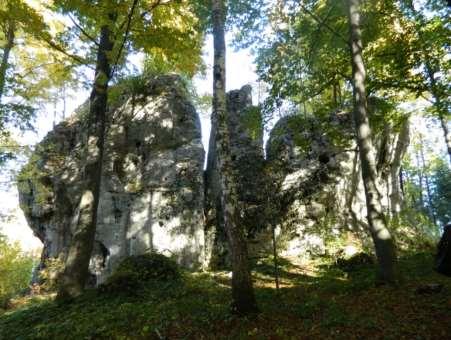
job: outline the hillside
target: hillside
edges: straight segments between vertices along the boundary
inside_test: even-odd
[[[346,272],[333,264],[330,259],[322,259],[302,265],[283,260],[280,272],[281,278],[281,287],[279,295],[274,288],[272,262],[267,260],[256,265],[254,273],[256,293],[262,313],[241,319],[230,313],[229,279],[226,272],[192,273],[184,272],[182,284],[147,285],[143,291],[133,296],[121,295],[104,295],[95,290],[88,291],[71,304],[58,305],[48,296],[15,301],[17,307],[0,316],[0,339],[220,339],[442,339],[447,339],[451,333],[451,280],[432,271],[432,256],[427,253],[404,255],[399,262],[404,281],[396,288],[374,285],[373,265],[364,264],[348,268]],[[443,284],[441,292],[421,292],[421,286],[432,284]]]

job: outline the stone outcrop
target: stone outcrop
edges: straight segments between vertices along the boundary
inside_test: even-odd
[[[307,257],[326,253],[327,242],[339,240],[349,244],[357,241],[360,245],[371,247],[366,220],[366,204],[363,183],[361,177],[359,156],[353,137],[353,129],[350,115],[343,112],[337,112],[326,118],[304,117],[300,115],[283,117],[271,132],[267,147],[268,164],[277,198],[273,200],[274,221],[279,226],[279,239],[284,255]],[[408,121],[402,121],[400,131],[395,131],[387,125],[385,131],[374,138],[377,149],[379,178],[382,198],[388,216],[396,214],[399,210],[399,205],[401,194],[398,176],[400,169],[400,162],[408,144]]]
[[[330,243],[339,240],[351,246],[356,243],[371,247],[366,220],[366,204],[358,154],[353,135],[353,129],[350,113],[337,112],[325,117],[294,115],[281,118],[271,131],[266,146],[266,160],[263,154],[263,131],[259,110],[252,105],[250,88],[245,86],[241,90],[231,91],[227,98],[233,159],[238,183],[242,226],[246,229],[251,257],[255,258],[272,252],[272,227],[276,227],[278,246],[283,255],[309,257],[325,253]],[[388,125],[375,137],[378,153],[378,169],[381,183],[383,202],[389,216],[398,213],[401,199],[399,179],[400,162],[408,144],[408,121],[403,121],[396,131]],[[214,141],[216,131],[212,128],[206,174],[206,203],[207,229],[212,251],[212,265],[220,267],[229,264],[226,238],[221,219],[220,195]]]
[[[172,75],[145,80],[132,92],[124,88],[113,89],[119,93],[109,115],[98,217],[95,248],[91,262],[91,272],[96,275],[97,283],[102,282],[111,272],[122,257],[154,251],[174,256],[178,262],[187,267],[199,267],[204,265],[206,260],[203,221],[204,190],[203,179],[204,150],[201,141],[200,120],[188,97],[188,93],[180,77]],[[22,171],[20,183],[20,197],[21,205],[30,226],[44,244],[43,258],[65,256],[77,221],[77,207],[81,192],[79,184],[82,177],[82,154],[86,128],[85,110],[81,109],[77,114],[55,127],[38,146],[30,162]]]
[[[239,90],[227,92],[227,101],[228,123],[230,134],[232,160],[235,171],[234,175],[238,184],[240,223],[245,227],[250,242],[256,233],[267,225],[265,215],[263,210],[266,197],[264,190],[266,186],[265,167],[265,161],[263,151],[263,126],[259,109],[252,105],[252,88],[248,84]],[[207,165],[205,176],[206,181],[206,204],[205,208],[206,220],[206,229],[209,234],[211,253],[211,267],[221,267],[229,263],[227,241],[222,218],[223,214],[221,209],[219,175],[217,169],[217,158],[215,140],[217,130],[213,127],[210,135]]]
[[[114,88],[108,123],[96,241],[91,262],[91,271],[97,283],[103,282],[123,257],[155,251],[175,257],[180,264],[191,268],[228,266],[229,257],[221,210],[219,176],[216,165],[215,128],[211,131],[207,169],[203,171],[204,157],[199,119],[181,78],[174,75],[165,75]],[[307,257],[323,253],[338,239],[370,244],[366,222],[366,208],[358,155],[353,136],[353,128],[349,113],[337,112],[325,117],[295,115],[281,118],[271,132],[264,153],[262,117],[258,108],[252,106],[250,85],[228,93],[227,104],[232,156],[239,193],[240,224],[246,229],[251,257],[266,255],[272,251],[272,228],[276,228],[279,251],[284,255]],[[37,147],[29,163],[22,171],[19,184],[21,205],[30,226],[44,244],[43,260],[50,257],[65,257],[77,221],[82,177],[83,152],[86,136],[86,108],[82,107],[77,114],[55,127]],[[395,129],[387,124],[375,138],[378,154],[378,168],[385,208],[393,216],[399,211],[402,198],[398,177],[401,159],[408,145],[408,121],[402,121]]]

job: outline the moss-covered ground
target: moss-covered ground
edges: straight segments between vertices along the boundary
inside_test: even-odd
[[[451,339],[451,279],[437,274],[432,269],[432,256],[426,253],[403,256],[399,261],[403,279],[397,288],[374,285],[374,270],[372,265],[363,265],[352,271],[344,272],[324,259],[301,265],[283,259],[280,273],[282,286],[278,294],[274,287],[271,262],[263,261],[256,265],[254,273],[257,298],[262,313],[251,317],[240,318],[229,313],[230,296],[229,277],[225,272],[199,273],[184,273],[184,283],[151,284],[134,296],[119,294],[107,294],[92,290],[69,304],[58,304],[50,297],[35,297],[0,315],[0,339],[226,339]],[[443,284],[441,292],[419,294],[417,287],[432,283]]]

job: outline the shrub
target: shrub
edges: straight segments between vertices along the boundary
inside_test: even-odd
[[[0,234],[0,308],[6,308],[10,298],[22,292],[28,288],[31,279],[32,269],[34,261],[32,257],[24,253],[18,243],[9,243],[6,238],[6,237]]]
[[[61,275],[64,270],[64,261],[60,258],[49,258],[45,260],[43,269],[40,270],[39,275],[39,279],[41,283],[41,288],[47,291],[55,291],[59,284],[59,279]]]
[[[115,293],[122,292],[128,294],[134,294],[149,284],[158,284],[174,282],[179,282],[181,279],[181,274],[175,261],[161,254],[155,253],[146,254],[128,257],[121,262],[115,271],[99,289],[103,292],[108,292]]]
[[[357,270],[363,266],[375,263],[372,257],[372,256],[366,253],[362,252],[353,255],[349,257],[341,257],[337,259],[336,263],[337,267],[346,272],[349,272]]]

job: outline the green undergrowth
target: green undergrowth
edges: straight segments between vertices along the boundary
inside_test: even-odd
[[[138,295],[143,290],[152,286],[159,290],[168,285],[172,288],[177,284],[182,284],[180,271],[175,261],[161,254],[155,253],[146,254],[128,257],[123,260],[113,274],[98,289],[100,293],[113,294]]]
[[[222,272],[198,273],[181,272],[180,280],[151,281],[135,294],[105,294],[97,290],[88,291],[70,304],[58,304],[52,300],[36,300],[0,316],[0,339],[335,339],[448,339],[451,332],[451,279],[437,274],[432,269],[432,256],[427,253],[402,255],[399,266],[403,279],[398,287],[376,286],[373,265],[365,262],[344,270],[336,262],[323,258],[307,264],[298,264],[285,259],[280,259],[280,292],[274,289],[272,260],[266,259],[255,264],[253,273],[257,298],[261,311],[259,315],[247,318],[240,318],[229,313],[230,297],[230,281],[228,273]],[[415,292],[419,286],[433,283],[443,284],[443,289],[439,293],[421,294]]]

